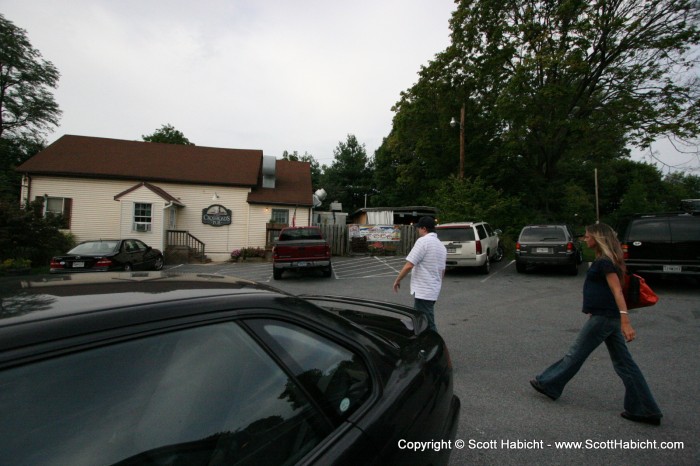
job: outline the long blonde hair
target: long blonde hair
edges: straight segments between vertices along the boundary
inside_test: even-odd
[[[618,276],[622,282],[626,269],[623,252],[616,233],[609,225],[602,223],[590,225],[586,227],[586,233],[594,238],[596,243],[595,250],[596,258],[604,257],[610,260],[619,269]]]

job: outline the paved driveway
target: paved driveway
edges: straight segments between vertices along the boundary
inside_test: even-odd
[[[586,264],[581,265],[579,275],[574,277],[552,270],[518,275],[512,262],[504,261],[493,266],[491,274],[482,275],[470,270],[447,272],[436,310],[437,325],[450,350],[454,368],[454,388],[463,403],[457,438],[465,443],[462,449],[452,447],[451,464],[546,465],[574,464],[647,465],[700,465],[700,405],[697,394],[700,390],[700,286],[693,280],[651,280],[651,285],[660,296],[660,301],[655,307],[630,312],[638,338],[629,346],[665,415],[660,427],[636,424],[622,419],[624,388],[613,370],[605,346],[597,349],[567,387],[562,397],[554,402],[532,390],[527,380],[564,355],[586,318],[580,311],[581,293]],[[221,273],[261,281],[295,294],[316,293],[353,296],[413,304],[406,285],[398,295],[392,292],[392,282],[405,261],[402,257],[334,258],[334,275],[326,279],[319,273],[285,273],[282,280],[272,280],[271,263],[214,264],[167,267],[186,272]]]

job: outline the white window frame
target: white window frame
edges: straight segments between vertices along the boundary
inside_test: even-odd
[[[277,209],[273,208],[271,211],[271,219],[272,223],[283,224],[289,224],[289,210],[287,209]],[[285,214],[283,215],[285,219],[284,221],[279,221],[275,214],[277,214],[281,215],[283,213]]]
[[[63,215],[65,210],[65,197],[46,196],[44,204],[44,218],[47,214],[56,215]],[[61,202],[60,211],[49,210],[49,201],[54,201],[59,199]]]
[[[133,217],[132,230],[136,232],[152,232],[152,225],[153,205],[149,203],[134,202],[133,207]]]

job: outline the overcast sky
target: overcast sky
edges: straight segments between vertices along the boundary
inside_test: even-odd
[[[321,164],[331,165],[335,147],[353,133],[371,157],[390,131],[394,105],[404,91],[417,81],[419,69],[450,44],[448,22],[455,7],[453,0],[167,0],[0,0],[0,12],[17,26],[25,29],[32,45],[62,73],[54,95],[63,113],[60,126],[48,136],[49,143],[66,134],[137,140],[170,123],[194,143],[201,146],[254,149],[279,158],[285,150],[314,156]],[[678,154],[670,144],[658,143],[651,148],[665,163],[698,173],[699,155]],[[654,160],[637,151],[635,159]]]
[[[284,150],[311,154],[322,164],[331,164],[335,147],[353,133],[371,157],[391,130],[392,108],[402,92],[416,83],[418,70],[449,44],[448,22],[455,7],[453,0],[221,0],[0,0],[0,12],[17,26],[26,30],[30,43],[60,70],[61,78],[54,95],[63,113],[60,125],[48,138],[50,143],[65,134],[136,140],[169,123],[199,146],[252,149],[280,158]]]

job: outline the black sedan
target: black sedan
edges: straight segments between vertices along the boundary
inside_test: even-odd
[[[137,239],[130,239],[112,240],[103,239],[99,240],[86,241],[79,244],[64,255],[53,257],[50,263],[50,273],[56,273],[95,272],[145,270],[161,270],[164,262],[163,255],[160,250],[151,247]]]
[[[30,280],[0,280],[0,452],[14,464],[126,465],[157,464],[217,465],[224,464],[447,464],[458,421],[461,401],[453,394],[453,374],[449,355],[442,337],[427,328],[426,319],[406,306],[347,298],[320,296],[297,297],[260,284],[216,275],[177,275],[159,271],[90,275],[39,276]]]

